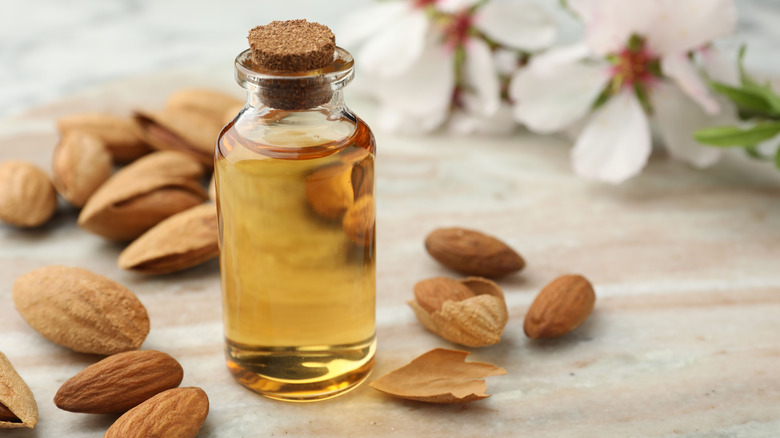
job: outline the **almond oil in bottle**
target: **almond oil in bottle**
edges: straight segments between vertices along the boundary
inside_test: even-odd
[[[375,346],[375,224],[374,181],[375,142],[368,126],[346,108],[340,89],[352,78],[352,59],[347,52],[334,46],[330,63],[316,69],[266,72],[250,49],[236,59],[237,79],[249,92],[248,104],[223,131],[218,140],[215,171],[220,228],[220,260],[227,366],[239,383],[265,396],[281,400],[300,401],[327,399],[352,389],[367,377],[373,365]]]

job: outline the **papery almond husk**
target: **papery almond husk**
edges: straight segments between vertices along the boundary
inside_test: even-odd
[[[147,274],[165,274],[189,268],[217,257],[219,253],[218,240],[219,235],[216,206],[210,203],[191,208],[170,217],[159,223],[130,244],[119,256],[118,265],[123,269],[132,270]]]
[[[57,202],[54,186],[46,173],[33,164],[23,161],[14,160],[0,163],[0,221],[19,227],[29,228],[41,226],[49,220],[56,212]]]
[[[475,362],[464,362],[469,352],[437,348],[418,357],[410,363],[371,382],[370,386],[378,390],[397,397],[430,403],[445,404],[465,403],[490,397],[485,392],[487,388],[486,383],[482,378],[486,377],[507,374],[504,369],[487,363]]]
[[[19,277],[14,283],[12,291],[13,302],[17,310],[27,323],[41,335],[53,342],[77,352],[108,355],[139,348],[148,334],[150,326],[147,311],[135,294],[115,281],[81,268],[58,266],[46,266],[29,272]]]
[[[58,408],[72,412],[100,414],[125,412],[161,392],[179,386],[183,377],[183,370],[178,361],[166,353],[152,350],[119,352],[87,367],[63,383],[54,397],[54,403]]]
[[[86,204],[78,219],[78,225],[87,230],[112,240],[121,241],[133,240],[158,223],[170,216],[200,204],[208,198],[207,193],[198,181],[203,173],[203,167],[187,155],[179,152],[165,151],[148,155],[123,168],[102,185]]]
[[[444,299],[429,299],[429,303],[440,303],[441,307],[434,311],[426,310],[431,308],[431,304],[424,306],[416,300],[408,302],[421,324],[429,330],[445,339],[458,344],[470,347],[478,347],[492,345],[499,342],[504,329],[508,321],[508,312],[502,290],[495,283],[487,279],[476,277],[471,277],[457,281],[472,292],[471,296],[463,299],[463,293],[452,294],[448,293]],[[415,289],[419,287],[419,282]]]
[[[59,194],[71,204],[77,207],[82,207],[93,193],[110,177],[112,169],[112,156],[100,139],[83,131],[73,131],[64,135],[54,150],[52,168],[54,186]]]
[[[56,122],[61,135],[64,136],[75,131],[85,132],[101,140],[111,155],[115,163],[123,164],[131,162],[153,151],[137,134],[134,123],[130,118],[104,113],[83,113],[62,117]]]
[[[146,438],[150,437],[169,438],[195,438],[207,417],[209,409],[209,401],[207,395],[202,389],[195,387],[173,388],[160,393],[149,399],[127,412],[114,422],[105,434],[103,438]]]
[[[136,131],[140,137],[154,148],[161,151],[177,151],[187,154],[208,168],[213,167],[215,149],[218,136],[223,126],[222,122],[200,112],[181,109],[167,109],[156,113],[138,111],[134,113],[133,119],[136,124]]]
[[[183,111],[200,113],[213,119],[224,125],[226,123],[224,119],[227,111],[232,111],[234,117],[238,112],[236,108],[241,109],[244,104],[243,100],[226,93],[217,90],[196,88],[188,88],[179,90],[171,94],[166,101],[165,108],[167,110]]]
[[[38,412],[37,405],[32,392],[29,387],[19,375],[7,357],[0,351],[0,429],[9,428],[19,428],[23,427],[32,428],[37,424],[38,418]]]

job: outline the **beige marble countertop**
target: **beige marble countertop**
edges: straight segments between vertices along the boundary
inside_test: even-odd
[[[780,172],[733,154],[713,168],[702,172],[671,161],[658,150],[643,175],[618,187],[589,183],[572,175],[566,139],[518,133],[509,137],[401,137],[378,133],[378,354],[373,380],[435,347],[458,348],[423,329],[406,304],[416,281],[438,275],[458,276],[439,266],[423,251],[423,236],[438,226],[464,226],[499,236],[523,254],[529,264],[522,273],[501,280],[511,317],[500,345],[472,349],[469,358],[505,367],[508,375],[487,378],[489,399],[464,405],[437,406],[391,398],[365,385],[332,401],[293,405],[261,398],[234,383],[224,364],[217,262],[168,276],[148,277],[120,270],[115,262],[121,248],[75,227],[76,211],[63,205],[53,221],[41,229],[24,231],[0,224],[0,347],[32,389],[39,405],[40,422],[34,430],[3,431],[3,437],[99,437],[116,417],[59,411],[51,400],[62,382],[98,358],[73,352],[46,341],[26,324],[13,307],[11,290],[15,277],[43,265],[62,264],[87,268],[122,283],[135,292],[149,311],[152,329],[142,348],[166,351],[180,361],[185,371],[183,385],[201,386],[210,396],[211,411],[199,437],[325,436],[733,437],[780,437],[780,195]],[[0,160],[14,158],[31,160],[48,170],[55,141],[54,121],[58,116],[88,109],[126,112],[133,108],[159,106],[167,93],[185,85],[208,85],[232,89],[229,70],[194,76],[169,74],[107,84],[0,121]],[[558,340],[538,342],[525,338],[522,328],[524,313],[537,292],[555,276],[571,272],[584,274],[594,282],[597,298],[594,314],[575,333]],[[371,123],[371,106],[360,102],[352,106]]]

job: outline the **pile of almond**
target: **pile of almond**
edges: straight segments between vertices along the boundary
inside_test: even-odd
[[[483,277],[497,278],[518,272],[525,267],[525,261],[515,250],[497,238],[472,230],[460,228],[443,228],[432,231],[425,240],[425,247],[431,256],[445,266],[470,277],[456,280],[444,277],[435,277],[418,282],[414,288],[414,299],[408,302],[420,323],[428,330],[451,342],[468,347],[482,347],[499,343],[509,316],[504,294],[496,282]],[[454,350],[436,349],[419,357],[407,365],[371,383],[372,387],[398,397],[432,403],[462,403],[485,398],[486,383],[480,378],[505,373],[503,369],[477,362],[463,363],[467,352]],[[525,314],[524,332],[531,339],[554,338],[566,335],[580,326],[590,314],[595,302],[595,293],[589,281],[580,275],[564,275],[554,280],[541,290]]]
[[[80,211],[77,224],[88,232],[128,245],[118,256],[119,267],[147,274],[166,274],[195,266],[218,256],[218,230],[216,208],[207,192],[216,141],[221,128],[237,114],[244,103],[220,92],[192,89],[171,94],[164,108],[156,112],[136,112],[131,118],[99,113],[68,115],[57,122],[60,138],[52,156],[51,179],[44,170],[24,161],[0,162],[0,221],[22,228],[38,227],[48,222],[58,211],[57,195]],[[13,285],[12,298],[17,311],[34,330],[53,342],[77,352],[107,356],[64,382],[53,402],[63,410],[93,414],[123,413],[105,434],[110,437],[136,437],[159,436],[195,437],[208,415],[209,403],[205,392],[195,387],[178,388],[183,378],[183,368],[174,358],[163,352],[138,350],[151,330],[146,308],[129,289],[105,277],[77,267],[46,266],[20,276]],[[0,428],[34,427],[38,420],[37,405],[32,393],[7,358],[0,352]]]
[[[0,221],[23,228],[41,226],[54,216],[57,209],[57,194],[79,211],[78,226],[112,241],[135,242],[120,256],[119,267],[149,274],[162,274],[186,269],[218,256],[216,211],[206,189],[213,166],[215,142],[220,131],[243,107],[243,101],[217,91],[197,89],[185,89],[172,94],[161,111],[136,111],[131,118],[99,113],[72,114],[57,121],[60,138],[52,157],[51,178],[35,165],[21,161],[0,162]]]

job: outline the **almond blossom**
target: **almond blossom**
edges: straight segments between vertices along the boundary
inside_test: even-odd
[[[363,83],[362,89],[376,97],[380,103],[379,126],[388,131],[429,132],[445,124],[457,132],[498,132],[513,128],[511,118],[502,116],[509,113],[501,104],[508,76],[504,75],[504,82],[497,64],[507,64],[507,50],[517,67],[528,53],[550,46],[555,34],[555,24],[540,7],[527,1],[431,0],[382,1],[348,16],[340,36],[340,44],[351,49],[356,46],[355,56],[359,61],[360,75],[356,85]]]
[[[533,131],[545,133],[560,131],[576,123],[585,122],[572,151],[573,169],[583,177],[614,183],[619,183],[639,173],[646,164],[652,148],[650,121],[654,122],[660,137],[672,156],[698,167],[709,166],[718,160],[720,151],[700,145],[691,136],[697,129],[721,123],[731,115],[709,91],[692,55],[706,56],[706,48],[713,39],[732,33],[737,21],[734,0],[569,0],[568,4],[583,20],[586,26],[586,41],[570,46],[553,49],[532,59],[527,67],[518,71],[512,79],[509,92],[514,104],[514,117]]]

